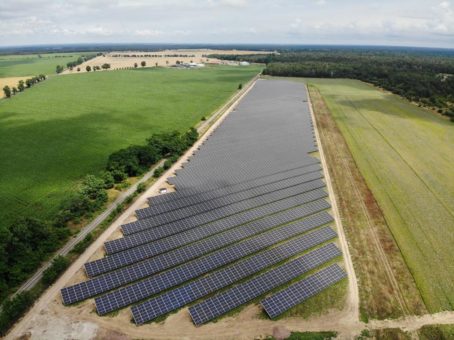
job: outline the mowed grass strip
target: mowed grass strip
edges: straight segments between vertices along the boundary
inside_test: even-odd
[[[345,138],[356,162],[361,172],[383,211],[387,222],[408,265],[428,309],[433,312],[441,310],[452,310],[454,306],[454,263],[452,259],[452,250],[454,246],[454,173],[451,168],[454,163],[454,125],[447,121],[409,103],[399,97],[378,90],[364,83],[352,80],[309,79],[307,81],[319,89]]]
[[[6,225],[19,216],[28,216],[48,218],[57,211],[60,203],[84,175],[102,170],[110,153],[134,143],[143,144],[152,133],[175,130],[185,131],[221,106],[237,89],[239,83],[245,83],[259,72],[259,67],[209,67],[202,69],[187,70],[158,68],[90,73],[54,77],[10,99],[0,101],[0,195],[0,225]]]
[[[71,61],[76,61],[83,53],[76,53],[41,54],[17,55],[0,55],[0,78],[7,77],[35,76],[39,74],[44,74],[48,75],[56,73],[56,66],[61,65],[66,67],[66,64]],[[89,53],[85,54],[94,54],[93,52]]]

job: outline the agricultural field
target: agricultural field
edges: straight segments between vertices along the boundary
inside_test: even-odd
[[[76,59],[85,53],[61,53],[59,54],[40,54],[18,55],[0,55],[0,78],[15,77],[34,76],[40,74],[55,74],[57,64],[58,65],[66,65],[68,62],[78,60]]]
[[[354,80],[307,79],[308,83],[316,87],[320,92],[344,136],[356,163],[384,214],[386,221],[409,268],[428,310],[433,313],[442,310],[452,310],[454,306],[454,266],[452,260],[454,213],[454,173],[451,168],[454,163],[454,124],[406,101],[397,96],[381,91],[367,84]]]
[[[218,108],[237,90],[239,83],[245,83],[261,70],[257,67],[211,67],[187,70],[157,68],[80,74],[54,77],[10,99],[0,101],[0,171],[2,175],[0,182],[0,223],[7,225],[17,216],[30,216],[48,218],[56,211],[60,203],[84,175],[102,170],[110,153],[134,143],[141,143],[153,133],[174,130],[185,131]]]

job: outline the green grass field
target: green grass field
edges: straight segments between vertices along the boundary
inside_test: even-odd
[[[237,90],[239,83],[245,83],[260,71],[258,67],[211,67],[187,70],[158,68],[77,74],[54,77],[10,99],[0,100],[0,207],[0,224],[9,224],[17,216],[34,216],[46,219],[55,213],[60,203],[84,175],[102,170],[110,153],[134,143],[143,144],[152,133],[177,129],[185,131],[218,108]]]
[[[21,55],[0,55],[0,78],[7,77],[32,76],[40,74],[55,74],[57,65],[62,65],[66,67],[66,64],[71,61],[76,61],[79,57],[85,53],[61,53],[59,54],[45,54],[37,55],[39,54]]]
[[[420,291],[426,305],[431,312],[454,309],[454,263],[453,259],[454,239],[454,124],[408,102],[397,96],[386,93],[359,81],[351,80],[310,79],[305,80],[319,89],[345,138],[361,172],[383,211],[388,224]]]

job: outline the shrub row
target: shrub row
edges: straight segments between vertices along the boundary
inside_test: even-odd
[[[76,67],[87,61],[92,59],[96,57],[96,55],[92,54],[94,55],[81,56],[75,61],[68,62],[66,65],[68,69],[69,68],[71,70],[75,67]],[[56,68],[56,73],[58,74],[64,71],[64,69],[65,69],[63,65],[57,65]]]
[[[46,80],[46,76],[44,74],[40,74],[40,75],[30,78],[26,79],[25,82],[22,80],[20,80],[17,86],[18,87],[14,87],[10,88],[8,85],[4,86],[3,91],[6,98],[10,98],[12,95],[16,95],[18,92],[22,92],[26,89],[24,88],[29,88],[38,83],[44,80]]]

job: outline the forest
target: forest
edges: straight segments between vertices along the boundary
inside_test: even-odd
[[[436,110],[440,113],[449,116],[454,120],[454,51],[414,51],[410,50],[350,49],[340,48],[338,49],[334,48],[279,50],[275,53],[267,55],[212,55],[225,60],[246,61],[266,64],[263,75],[291,77],[334,78],[348,78],[362,80],[399,95],[419,104]]]

